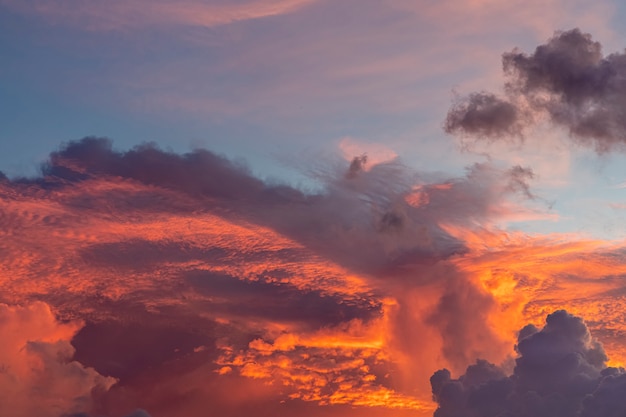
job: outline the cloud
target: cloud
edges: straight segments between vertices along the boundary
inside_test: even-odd
[[[562,309],[547,316],[545,325],[541,330],[530,324],[520,330],[516,348],[518,355],[512,375],[508,376],[498,367],[483,360],[479,360],[457,379],[451,378],[450,372],[444,369],[436,372],[431,378],[433,396],[439,405],[433,416],[440,417],[463,415],[470,416],[489,416],[506,415],[521,417],[542,415],[561,416],[595,416],[604,417],[621,415],[626,412],[626,401],[620,391],[626,382],[626,371],[622,368],[606,367],[607,357],[601,344],[591,336],[584,322]]]
[[[492,138],[504,135],[515,136],[520,135],[523,125],[521,122],[519,112],[515,105],[490,93],[480,92],[482,93],[474,93],[469,96],[459,100],[448,113],[445,123],[444,128],[447,133],[455,133],[460,131],[465,134],[488,138]]]
[[[350,163],[346,159],[317,160],[308,173],[322,185],[314,194],[283,184],[267,183],[253,176],[246,167],[202,148],[180,155],[146,143],[126,151],[116,150],[110,140],[92,137],[66,144],[51,154],[38,177],[0,181],[0,224],[7,239],[0,240],[0,273],[13,279],[1,282],[0,300],[12,306],[42,300],[51,305],[61,321],[86,323],[71,336],[72,359],[103,376],[120,380],[107,391],[94,396],[92,414],[121,417],[140,407],[153,415],[202,415],[208,401],[226,415],[239,416],[258,406],[269,411],[309,410],[310,404],[324,405],[326,413],[363,412],[429,413],[428,378],[433,368],[444,367],[458,373],[480,356],[499,363],[510,354],[511,334],[522,320],[529,320],[562,302],[578,312],[616,296],[619,280],[609,278],[626,270],[617,247],[603,247],[601,242],[579,241],[577,237],[543,238],[502,231],[500,225],[512,220],[541,215],[541,200],[532,190],[533,172],[523,166],[501,167],[491,163],[474,164],[458,178],[413,171],[394,158],[348,176]],[[612,353],[624,330],[616,321],[614,335],[600,334]],[[245,386],[251,397],[242,398],[235,387]],[[587,298],[575,301],[571,295],[584,290]],[[596,320],[602,313],[588,312]]]
[[[153,145],[145,144],[126,152],[115,151],[108,139],[91,137],[68,144],[59,151],[52,153],[48,162],[43,167],[42,186],[54,186],[59,180],[82,183],[104,176],[119,177],[185,194],[190,198],[212,198],[214,207],[231,210],[236,209],[250,221],[268,226],[349,267],[369,271],[393,262],[396,257],[416,250],[443,257],[460,250],[460,245],[438,226],[443,223],[474,225],[500,216],[495,212],[508,196],[530,197],[527,180],[532,179],[532,171],[518,166],[505,171],[488,163],[468,167],[467,178],[451,179],[447,187],[423,185],[419,192],[427,196],[429,204],[414,208],[406,199],[421,180],[405,166],[395,160],[380,163],[366,170],[367,157],[356,157],[348,167],[330,168],[323,166],[311,175],[325,185],[325,191],[316,195],[308,195],[290,186],[267,184],[251,175],[245,166],[236,164],[209,151],[201,149],[182,155],[162,151]],[[399,232],[391,238],[382,231],[392,229]],[[452,201],[461,199],[466,203],[458,208]],[[176,210],[194,210],[193,203],[187,208],[180,207]],[[256,210],[248,211],[244,207],[254,205]],[[388,224],[397,225],[389,229]]]
[[[582,33],[578,28],[568,31],[558,32],[544,44],[537,47],[533,54],[527,54],[516,49],[503,55],[503,67],[508,80],[505,86],[505,98],[500,98],[491,93],[473,93],[455,103],[448,113],[445,123],[447,133],[457,133],[473,136],[479,139],[500,140],[509,137],[521,136],[525,128],[529,127],[544,116],[553,124],[565,128],[574,142],[594,148],[599,154],[623,148],[626,141],[626,83],[624,79],[626,72],[626,55],[621,53],[603,55],[600,43],[593,40],[590,34]]]
[[[367,153],[360,156],[355,156],[350,163],[348,170],[346,174],[346,178],[353,178],[357,176],[360,171],[364,170],[367,165],[368,161]]]
[[[2,3],[20,11],[39,14],[56,22],[69,23],[92,30],[128,30],[140,26],[163,25],[184,25],[206,27],[211,27],[249,20],[291,13],[315,1],[316,0],[248,0],[232,4],[226,1],[214,0],[209,2],[191,1],[176,3],[161,0],[154,2],[147,2],[139,0],[106,2],[106,4],[96,0],[85,1],[53,2],[34,0],[23,2],[17,2],[10,0],[3,0]]]
[[[350,137],[343,137],[339,143],[339,148],[342,152],[345,159],[349,161],[354,161],[356,157],[366,156],[361,168],[367,170],[378,164],[392,161],[398,157],[397,153],[385,145],[377,143],[369,143],[360,141]]]
[[[74,349],[69,342],[82,324],[76,322],[64,323],[57,321],[48,304],[36,302],[23,307],[0,304],[0,335],[2,342],[0,349],[0,409],[4,415],[19,417],[41,416],[57,417],[61,414],[89,411],[93,403],[92,393],[109,389],[117,380],[102,375],[72,359]]]

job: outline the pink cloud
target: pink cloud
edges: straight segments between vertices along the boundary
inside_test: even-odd
[[[98,389],[104,391],[117,381],[113,378],[104,377],[91,368],[87,368],[72,359],[75,350],[69,342],[83,324],[75,322],[64,323],[58,322],[47,303],[36,302],[23,307],[0,304],[0,362],[2,370],[0,374],[0,409],[3,415],[18,417],[30,417],[34,415],[45,417],[56,417],[61,414],[83,412],[89,411],[92,405],[92,390]]]
[[[104,2],[96,0],[82,1],[48,1],[32,0],[24,2],[18,2],[10,0],[2,0],[2,3],[21,11],[40,14],[56,22],[75,25],[92,30],[131,30],[138,26],[161,25],[185,25],[210,27],[290,13],[316,1],[314,0],[249,0],[235,4],[220,0],[208,2],[194,1],[175,2],[163,0],[153,1],[134,0],[126,1],[110,1]]]
[[[398,157],[397,153],[387,146],[381,143],[369,143],[349,137],[345,137],[339,141],[339,148],[342,152],[344,158],[349,162],[354,158],[359,156],[366,155],[367,161],[363,167],[364,170],[368,171],[374,166],[382,163],[389,162]]]
[[[323,413],[356,406],[354,413],[430,413],[428,377],[438,366],[460,371],[479,356],[500,363],[512,355],[510,343],[519,324],[560,305],[614,327],[614,334],[599,334],[616,361],[626,356],[615,342],[626,333],[618,319],[620,280],[614,277],[625,273],[621,244],[582,240],[579,236],[538,236],[503,231],[498,223],[512,219],[530,220],[530,214],[519,208],[533,201],[532,172],[518,166],[504,170],[488,163],[469,166],[465,175],[432,182],[393,159],[347,175],[350,163],[317,175],[325,188],[314,195],[287,186],[264,183],[241,166],[203,149],[181,155],[145,145],[120,153],[105,139],[87,138],[52,153],[39,179],[0,181],[2,229],[8,238],[0,242],[2,258],[2,299],[10,321],[30,330],[7,347],[8,361],[16,364],[16,372],[29,375],[24,363],[39,361],[43,374],[63,374],[67,366],[84,368],[92,387],[102,374],[120,381],[95,397],[94,413],[123,417],[139,406],[153,415],[201,415],[207,402],[234,415],[248,407],[314,409],[324,405]],[[63,387],[51,389],[68,393],[63,407],[88,407],[90,398],[65,386],[74,379],[62,376]],[[59,324],[44,303],[22,310],[36,300],[46,300],[62,318],[81,318],[86,324]],[[250,392],[230,392],[221,385],[245,387]],[[603,305],[615,306],[613,313],[598,310]],[[51,358],[58,354],[64,359],[59,366]]]

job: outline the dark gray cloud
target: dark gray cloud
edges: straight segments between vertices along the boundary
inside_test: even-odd
[[[209,151],[198,149],[183,155],[163,151],[151,144],[144,144],[125,152],[117,152],[112,149],[112,141],[106,138],[88,137],[78,141],[69,142],[59,151],[51,153],[48,162],[41,167],[44,178],[55,178],[73,182],[86,180],[99,175],[106,175],[134,179],[145,184],[177,189],[193,195],[209,195],[229,199],[235,199],[257,197],[267,188],[262,181],[253,177],[245,166],[236,164]]]
[[[368,320],[380,316],[380,303],[375,297],[368,298],[365,294],[354,300],[347,300],[339,295],[327,295],[320,291],[299,289],[292,285],[261,280],[253,281],[243,281],[235,277],[224,274],[210,273],[203,271],[191,271],[185,274],[185,279],[198,293],[208,296],[205,310],[243,319],[247,317],[263,318],[285,322],[301,322],[304,327],[316,328],[335,325],[354,319]]]
[[[547,115],[551,122],[566,129],[575,142],[592,147],[600,153],[616,149],[623,149],[626,144],[626,53],[603,54],[601,44],[593,40],[590,34],[582,33],[579,29],[558,32],[544,44],[537,47],[531,55],[517,50],[503,54],[503,68],[508,80],[505,86],[506,97],[500,98],[490,93],[473,93],[455,103],[448,113],[444,126],[448,133],[466,134],[481,139],[496,140],[521,135],[524,127],[533,123],[533,115]]]
[[[626,415],[626,397],[623,390],[626,385],[626,372],[621,368],[606,367],[607,357],[601,344],[593,338],[584,322],[561,309],[547,316],[546,323],[541,330],[530,324],[519,332],[516,349],[519,355],[515,362],[513,374],[508,376],[498,367],[483,360],[479,360],[457,379],[453,379],[447,369],[436,371],[431,378],[433,397],[440,407],[435,411],[434,417],[496,417],[500,416],[515,417],[547,416],[554,417],[616,417]]]
[[[200,346],[213,346],[220,326],[210,320],[188,317],[188,326],[181,326],[175,323],[168,323],[166,319],[156,314],[145,313],[140,317],[128,317],[124,320],[112,320],[87,323],[72,339],[72,344],[75,349],[74,359],[97,370],[103,375],[115,377],[123,381],[150,368],[156,367],[164,362],[174,360],[194,353],[194,349]],[[216,355],[214,351],[208,354]]]
[[[362,154],[364,155],[354,157],[351,162],[349,166],[348,170],[346,174],[346,178],[354,178],[358,173],[364,169],[364,167],[367,163],[367,154]]]
[[[530,195],[526,183],[532,176],[520,166],[504,173],[484,163],[468,168],[467,178],[450,179],[451,189],[424,186],[422,192],[429,203],[416,207],[405,201],[419,177],[397,161],[376,165],[365,171],[366,155],[356,157],[345,172],[331,172],[319,178],[325,185],[324,192],[310,195],[287,185],[268,184],[252,175],[244,165],[234,163],[207,150],[197,150],[183,155],[162,151],[153,145],[145,144],[125,152],[114,151],[110,139],[89,137],[68,144],[52,154],[42,169],[44,177],[34,180],[45,188],[56,188],[104,177],[134,181],[172,191],[178,195],[166,196],[158,189],[127,192],[120,190],[106,190],[101,193],[73,193],[64,203],[78,209],[96,212],[118,210],[143,216],[146,212],[167,211],[192,213],[198,210],[207,210],[228,217],[246,218],[257,224],[265,224],[340,264],[365,273],[389,268],[414,256],[443,259],[462,250],[462,244],[439,227],[440,222],[473,224],[493,215],[492,207],[507,194]],[[167,252],[167,248],[155,248],[154,254]],[[100,256],[107,253],[99,251],[86,256]],[[132,256],[119,254],[132,262]],[[509,185],[502,188],[503,180]]]
[[[504,135],[520,135],[523,127],[517,107],[505,99],[500,98],[493,94],[485,92],[471,94],[467,97],[459,98],[448,112],[444,125],[446,133],[461,133],[482,138],[494,139]]]

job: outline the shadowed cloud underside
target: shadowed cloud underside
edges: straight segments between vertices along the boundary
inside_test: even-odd
[[[527,208],[536,198],[531,191],[532,171],[519,165],[504,170],[488,163],[470,166],[463,178],[438,178],[408,169],[396,159],[366,167],[367,159],[360,155],[350,163],[320,165],[314,172],[324,189],[313,195],[286,185],[269,184],[253,176],[246,168],[202,148],[181,156],[148,144],[117,152],[108,139],[86,138],[53,152],[37,178],[0,180],[2,234],[1,301],[8,306],[21,305],[40,316],[51,315],[50,329],[66,329],[51,340],[43,327],[15,346],[23,348],[33,343],[52,343],[65,354],[52,359],[35,349],[43,373],[61,379],[66,365],[78,368],[94,382],[92,391],[75,392],[63,386],[58,407],[49,414],[77,412],[120,417],[144,408],[151,416],[202,415],[208,403],[225,415],[242,416],[260,407],[268,413],[289,412],[335,415],[431,415],[435,407],[428,396],[428,376],[440,366],[460,372],[480,356],[499,363],[511,356],[516,330],[529,320],[537,324],[551,310],[565,307],[585,316],[616,364],[623,362],[625,329],[618,314],[624,299],[621,278],[626,271],[622,246],[565,235],[532,236],[499,228],[510,219],[548,215],[539,207]],[[19,417],[32,412],[29,404],[16,402],[10,412]],[[24,382],[13,386],[18,394],[26,397],[37,387]],[[10,313],[6,323],[19,320]]]

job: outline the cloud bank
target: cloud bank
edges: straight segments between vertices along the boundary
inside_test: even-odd
[[[459,373],[480,356],[499,364],[512,354],[510,346],[519,323],[535,320],[557,306],[565,306],[594,319],[594,331],[612,321],[612,332],[598,333],[616,358],[626,358],[619,341],[626,333],[615,316],[619,308],[598,312],[597,305],[621,305],[622,247],[568,236],[534,237],[502,230],[507,222],[551,215],[532,191],[533,171],[523,166],[501,167],[491,163],[473,164],[461,178],[416,172],[394,159],[368,165],[369,157],[320,161],[309,172],[323,186],[320,192],[308,193],[288,185],[268,183],[254,176],[242,165],[203,149],[179,155],[146,143],[126,151],[115,150],[110,140],[92,137],[66,144],[51,153],[38,178],[6,178],[0,182],[1,276],[0,301],[12,307],[33,304],[44,306],[58,323],[78,323],[64,339],[65,360],[104,387],[76,393],[66,386],[59,398],[82,398],[80,405],[65,401],[62,412],[121,417],[142,409],[153,417],[205,415],[207,403],[221,415],[242,416],[260,408],[270,415],[289,412],[311,415],[430,415],[434,408],[429,396],[428,378],[434,368],[445,367]]]
[[[623,415],[626,411],[626,400],[622,392],[626,384],[626,370],[619,368],[606,366],[607,356],[601,344],[593,338],[583,320],[562,310],[547,315],[545,326],[541,330],[531,324],[520,330],[516,347],[518,354],[512,375],[507,376],[501,368],[484,360],[479,360],[467,368],[466,372],[457,379],[453,379],[447,369],[437,371],[431,378],[433,397],[439,405],[434,417],[461,416],[498,416],[505,415],[515,417],[538,416],[594,416],[603,417]]]
[[[394,159],[363,170],[347,163],[315,170],[314,175],[326,185],[323,192],[309,195],[287,185],[270,185],[252,176],[247,169],[203,149],[179,156],[146,144],[124,152],[114,150],[109,139],[87,138],[53,152],[38,178],[3,181],[2,230],[12,239],[3,241],[3,274],[15,277],[4,283],[3,301],[13,304],[43,300],[63,319],[86,321],[72,339],[75,360],[120,382],[94,399],[93,412],[123,416],[139,406],[151,413],[164,407],[154,389],[142,386],[146,373],[158,380],[192,380],[192,393],[176,388],[169,395],[206,397],[199,385],[201,380],[228,379],[274,382],[270,390],[249,387],[265,396],[339,406],[348,405],[406,410],[429,410],[428,400],[410,395],[415,370],[427,375],[424,365],[411,359],[413,350],[442,363],[464,364],[469,355],[455,348],[462,342],[483,353],[501,345],[481,320],[494,307],[488,296],[447,260],[466,251],[463,241],[447,232],[443,226],[473,227],[495,217],[507,218],[509,212],[497,207],[503,197],[527,199],[523,185],[531,178],[518,169],[503,170],[487,165],[472,166],[465,177],[430,184]],[[212,395],[217,408],[229,409],[228,395]],[[471,305],[477,316],[461,317],[455,314]],[[424,290],[433,293],[427,303],[414,301]],[[409,334],[403,324],[424,316]],[[419,341],[425,333],[436,338],[428,347]],[[400,368],[394,352],[410,366]],[[477,329],[487,344],[471,336]],[[462,209],[452,202],[464,200]],[[442,346],[445,357],[437,359]]]

